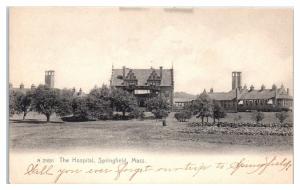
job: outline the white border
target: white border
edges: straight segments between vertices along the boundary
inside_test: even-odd
[[[77,189],[86,188],[109,189],[113,188],[132,189],[151,189],[155,188],[180,189],[184,188],[199,189],[199,185],[150,185],[152,186],[144,185],[92,185],[42,185],[27,186],[21,185],[6,185],[7,179],[6,173],[7,165],[6,155],[7,151],[6,147],[7,121],[7,115],[6,111],[7,99],[6,93],[7,85],[7,46],[6,42],[7,38],[6,34],[7,30],[6,9],[7,6],[165,6],[169,7],[180,6],[195,6],[230,7],[234,6],[241,7],[250,7],[254,6],[259,7],[294,7],[294,66],[294,103],[295,111],[294,132],[295,140],[294,147],[299,147],[299,141],[298,137],[299,131],[298,127],[299,121],[299,117],[297,117],[299,104],[299,89],[295,87],[299,87],[299,63],[299,42],[299,29],[300,21],[299,16],[300,7],[299,2],[290,0],[279,0],[275,1],[267,0],[237,0],[233,1],[223,0],[206,0],[202,1],[196,0],[133,0],[105,0],[101,1],[85,0],[32,0],[0,0],[0,53],[1,64],[0,65],[0,98],[0,115],[1,119],[0,130],[0,142],[1,146],[0,157],[0,170],[1,189],[22,189],[26,188],[35,189],[51,189],[49,188],[62,189],[68,188]],[[295,162],[294,181],[295,185],[272,185],[268,186],[262,185],[217,185],[201,186],[200,188],[206,188],[251,189],[251,190],[259,188],[286,189],[299,189],[298,184],[299,186],[299,149],[295,148],[294,160]]]

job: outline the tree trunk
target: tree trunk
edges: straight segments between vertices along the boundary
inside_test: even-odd
[[[24,112],[23,117],[23,119],[24,121],[27,114],[27,112]]]
[[[125,116],[126,112],[124,110],[122,113],[123,115],[123,119],[125,119]]]
[[[213,117],[213,123],[215,123],[215,117]]]
[[[206,117],[206,121],[208,124],[208,117]]]
[[[47,119],[47,122],[51,121],[50,120],[50,115],[48,114],[46,115]]]
[[[202,127],[204,123],[204,117],[201,117],[202,123]]]

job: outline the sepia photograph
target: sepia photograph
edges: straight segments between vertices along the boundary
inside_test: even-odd
[[[293,7],[23,7],[8,7],[8,74],[9,112],[8,127],[9,177],[10,183],[229,183],[293,183],[294,119],[294,90]]]

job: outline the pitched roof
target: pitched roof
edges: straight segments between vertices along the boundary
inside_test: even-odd
[[[275,97],[275,90],[270,89],[258,90],[253,90],[249,91],[245,89],[242,89],[238,94],[238,99],[241,100],[254,99],[252,100],[259,99],[270,99]],[[218,100],[233,100],[235,97],[235,90],[232,90],[228,92],[218,92],[208,93],[208,94],[211,99]],[[292,96],[288,95],[287,92],[281,89],[277,89],[277,98],[280,99],[293,99]]]
[[[153,71],[154,70],[157,74],[158,75],[160,74],[160,70],[158,69],[132,69],[126,68],[125,71],[125,77],[131,69],[134,74],[136,78],[138,81],[138,86],[145,86],[149,77]],[[114,86],[122,86],[123,81],[122,77],[123,73],[123,69],[113,69],[112,72],[111,85]],[[171,75],[172,69],[163,69],[162,72],[162,77],[161,86],[172,86],[172,79]]]
[[[241,94],[240,98],[241,100],[246,99],[270,99],[274,97],[275,97],[275,91],[270,89],[266,89],[264,90],[255,90],[249,91],[245,93]]]
[[[31,90],[30,88],[21,88],[23,89],[19,88],[10,88],[14,91],[17,91],[24,92],[24,93]]]
[[[216,92],[208,93],[209,97],[214,100],[233,100],[235,97],[235,92],[236,91],[232,90],[228,92]]]

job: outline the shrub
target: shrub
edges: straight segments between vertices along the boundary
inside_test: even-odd
[[[264,113],[259,111],[254,111],[252,116],[254,120],[258,123],[264,119]]]
[[[288,113],[285,111],[281,111],[283,112],[279,112],[275,114],[276,118],[280,121],[281,125],[288,117]]]
[[[133,111],[129,113],[129,116],[136,119],[144,120],[145,116],[144,110],[138,107],[136,107]]]
[[[190,119],[192,115],[191,112],[187,111],[180,111],[182,112],[175,113],[174,117],[178,120],[177,121],[181,122],[185,122],[186,120]]]

